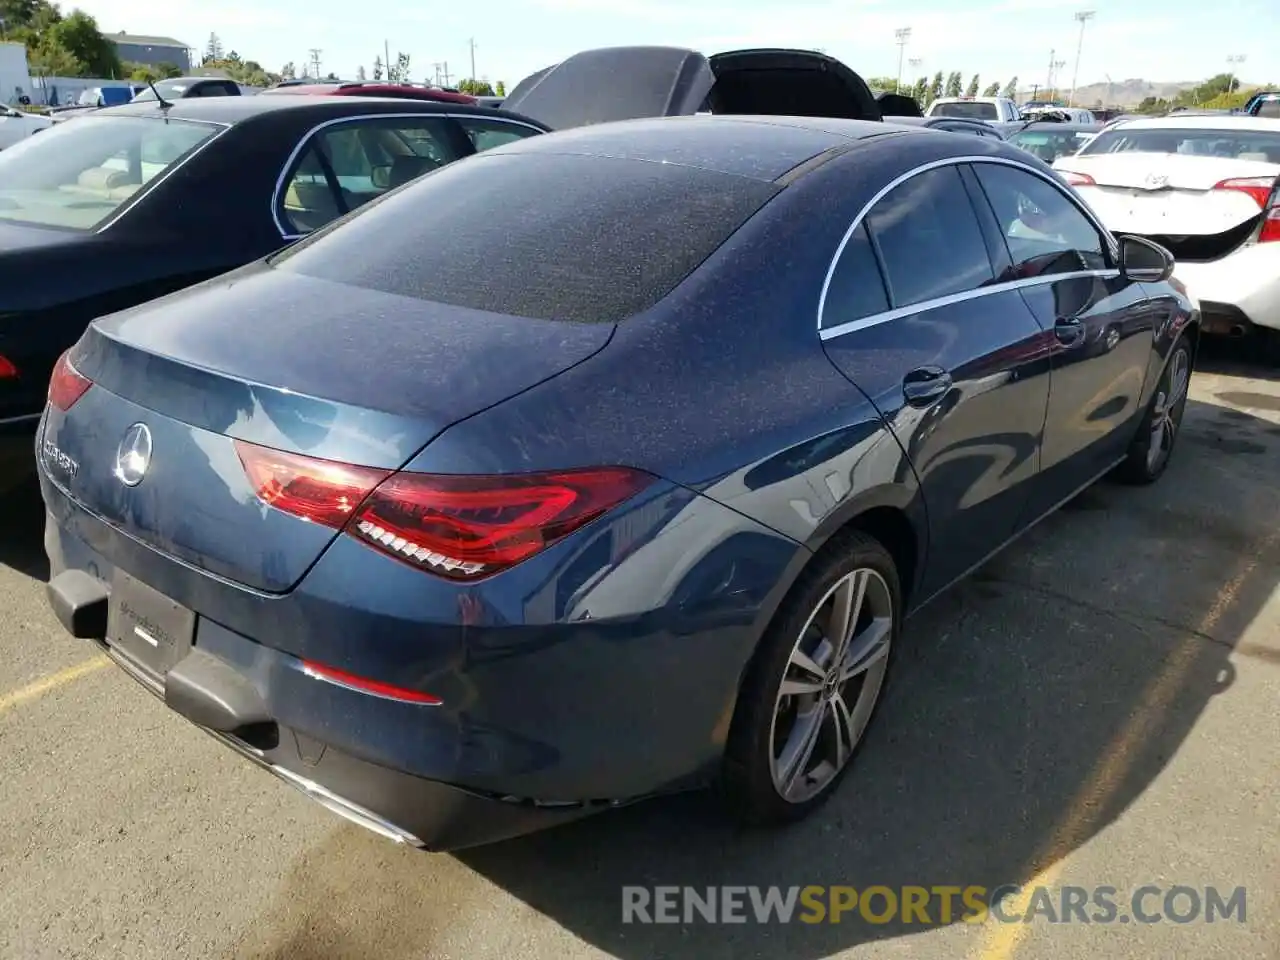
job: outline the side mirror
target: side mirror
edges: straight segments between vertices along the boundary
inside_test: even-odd
[[[1121,274],[1127,279],[1139,282],[1157,283],[1167,280],[1172,274],[1175,263],[1173,255],[1166,249],[1158,244],[1143,238],[1125,235],[1119,237],[1120,265]]]

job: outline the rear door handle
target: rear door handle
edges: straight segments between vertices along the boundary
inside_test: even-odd
[[[1058,318],[1055,323],[1054,332],[1057,339],[1063,346],[1073,347],[1083,343],[1086,337],[1087,329],[1083,322],[1075,318]]]
[[[953,384],[952,376],[940,366],[924,366],[911,371],[903,378],[903,396],[909,405],[919,407],[927,406],[945,394]]]

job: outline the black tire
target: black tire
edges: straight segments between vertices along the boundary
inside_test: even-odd
[[[763,637],[743,684],[728,739],[719,789],[728,808],[737,821],[750,825],[782,824],[803,818],[831,797],[854,762],[882,697],[901,629],[902,597],[897,569],[890,553],[876,539],[857,530],[839,535],[816,556],[789,593]],[[850,652],[857,655],[860,635],[870,638],[872,628],[887,637],[886,650],[865,670],[831,692],[813,693],[815,704],[805,716],[823,716],[817,743],[830,752],[837,729],[851,735],[860,726],[844,761],[826,783],[819,788],[805,772],[807,760],[801,761],[796,785],[818,790],[810,798],[784,797],[774,775],[778,733],[787,724],[795,736],[803,716],[783,706],[782,681],[796,676],[792,653],[815,636],[814,620],[833,611],[832,592],[865,576],[861,618],[854,623]],[[893,619],[887,628],[872,617],[885,608]],[[775,729],[775,711],[790,715]],[[853,684],[859,683],[854,708],[843,702],[854,697]],[[788,706],[810,695],[788,695]],[[846,709],[839,713],[835,702],[837,692]],[[871,696],[869,709],[861,698],[864,691]],[[839,716],[849,722],[837,728]],[[859,634],[858,623],[868,624]],[[866,686],[875,678],[874,689]]]
[[[1180,429],[1186,405],[1192,369],[1191,345],[1186,336],[1178,340],[1171,351],[1147,411],[1143,418],[1126,458],[1116,470],[1115,477],[1122,482],[1134,485],[1146,485],[1154,482],[1162,476],[1170,462]],[[1177,394],[1170,403],[1171,392]]]

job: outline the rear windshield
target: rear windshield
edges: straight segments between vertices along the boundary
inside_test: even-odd
[[[0,220],[83,230],[92,230],[108,218],[146,184],[220,131],[218,126],[158,118],[88,116],[54,126],[0,153]]]
[[[1206,156],[1280,163],[1280,132],[1237,129],[1187,129],[1165,128],[1133,129],[1121,127],[1101,133],[1081,151],[1081,155],[1128,152],[1177,154]]]
[[[711,254],[779,189],[770,183],[678,165],[569,155],[488,153],[449,165],[360,208],[357,212],[276,255],[272,263],[285,270],[383,292],[505,314],[583,322],[615,322],[653,306]]]
[[[930,116],[957,117],[984,120],[998,119],[999,113],[995,104],[987,102],[965,101],[963,102],[952,102],[935,104],[930,111]]]

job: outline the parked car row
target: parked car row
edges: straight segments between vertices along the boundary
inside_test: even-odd
[[[67,633],[93,643],[177,713],[342,816],[402,843],[442,850],[513,836],[663,793],[719,783],[735,814],[750,824],[779,824],[815,812],[854,763],[912,612],[1103,474],[1146,485],[1164,474],[1176,444],[1199,338],[1199,313],[1162,244],[1112,232],[1057,172],[999,135],[957,136],[885,111],[856,72],[822,54],[772,49],[716,54],[648,46],[585,52],[526,78],[501,107],[323,95],[163,99],[103,110],[0,154],[0,242],[11,307],[0,328],[0,424],[34,439],[51,571],[48,600]]]

